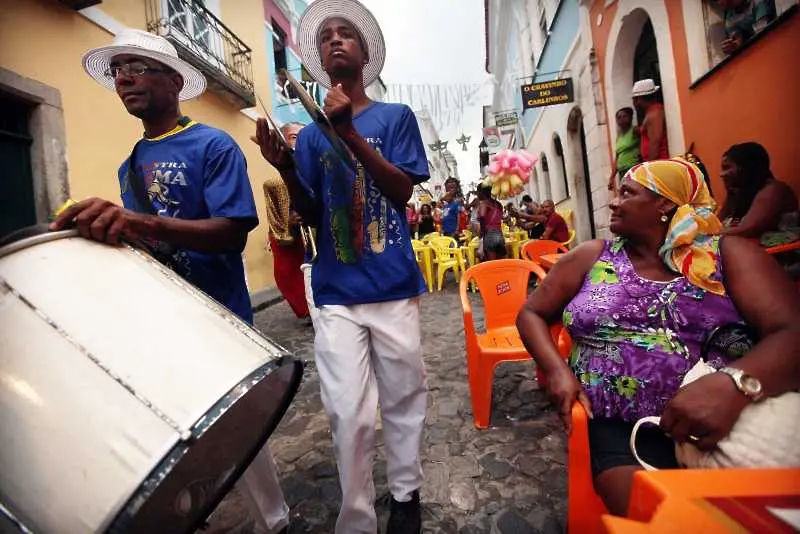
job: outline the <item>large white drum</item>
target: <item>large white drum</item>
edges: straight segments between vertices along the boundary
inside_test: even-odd
[[[217,505],[272,432],[298,388],[302,372],[301,363],[147,255],[128,246],[112,247],[90,242],[71,232],[30,231],[0,248],[0,531],[65,534],[90,533],[191,533]]]

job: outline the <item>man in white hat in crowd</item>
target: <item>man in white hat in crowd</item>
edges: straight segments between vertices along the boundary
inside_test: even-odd
[[[253,317],[241,255],[249,233],[259,222],[243,153],[233,139],[223,131],[198,123],[180,113],[179,101],[197,97],[205,90],[206,80],[200,72],[178,57],[174,46],[162,37],[140,30],[126,29],[119,32],[111,45],[91,50],[83,58],[84,69],[95,80],[116,92],[128,112],[142,121],[144,133],[118,171],[123,207],[98,197],[83,200],[63,211],[50,226],[53,231],[74,224],[83,237],[115,245],[123,239],[147,244],[156,258],[251,325]],[[288,525],[288,510],[279,486],[274,461],[265,446],[243,477],[244,483],[240,485],[263,531],[276,532]],[[157,316],[158,301],[152,305]]]
[[[293,204],[303,217],[317,227],[317,257],[311,280],[317,312],[315,353],[323,403],[330,417],[343,498],[336,533],[377,533],[373,471],[377,409],[380,404],[391,504],[387,534],[421,533],[420,487],[422,480],[420,449],[426,409],[426,379],[421,347],[418,297],[426,288],[412,250],[405,209],[414,185],[429,179],[424,147],[413,112],[405,105],[370,101],[364,88],[378,78],[386,54],[382,34],[373,14],[355,0],[317,0],[308,7],[299,21],[298,42],[305,67],[318,82],[329,88],[323,109],[354,158],[346,163],[329,143],[318,123],[306,127],[300,132],[293,158],[278,142],[277,136],[262,118],[257,125],[257,140],[266,159],[279,170],[291,193]]]
[[[658,97],[660,87],[651,78],[636,81],[632,89],[633,105],[644,119],[639,129],[640,137],[640,149],[642,161],[649,161],[669,158],[669,153],[667,139],[666,119],[663,105]]]

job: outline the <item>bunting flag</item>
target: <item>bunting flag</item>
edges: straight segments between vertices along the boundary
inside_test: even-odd
[[[485,88],[491,87],[493,81],[489,78],[486,82],[474,84],[387,84],[386,101],[391,102],[403,103],[415,110],[426,109],[435,127],[439,131],[447,130],[451,127],[459,126],[466,108],[477,106],[483,106],[487,96],[483,94]]]

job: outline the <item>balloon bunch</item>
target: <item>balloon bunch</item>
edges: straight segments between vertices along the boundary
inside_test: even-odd
[[[482,185],[492,187],[492,196],[499,199],[504,199],[518,195],[523,191],[523,187],[529,180],[531,169],[537,161],[536,157],[524,151],[515,152],[507,149],[499,152],[492,157],[488,169],[488,174]]]

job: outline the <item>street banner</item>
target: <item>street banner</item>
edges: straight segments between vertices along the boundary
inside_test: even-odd
[[[498,112],[494,114],[495,122],[501,142],[500,149],[509,149],[514,150],[518,148],[519,144],[519,118],[516,111],[506,111],[502,112]],[[491,153],[495,153],[499,149],[491,150],[490,148]]]

